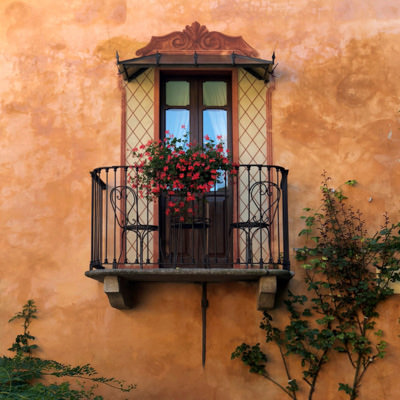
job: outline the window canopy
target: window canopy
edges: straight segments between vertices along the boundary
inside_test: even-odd
[[[117,52],[117,65],[120,73],[127,82],[136,78],[147,69],[151,67],[172,67],[177,69],[208,68],[216,69],[238,67],[243,68],[258,79],[268,82],[274,68],[275,54],[272,55],[272,60],[266,60],[255,57],[259,54],[239,36],[235,37],[226,35],[219,32],[209,32],[204,25],[194,22],[191,26],[187,26],[182,32],[173,32],[164,36],[152,37],[148,45],[140,49],[136,53],[139,57],[121,61]]]

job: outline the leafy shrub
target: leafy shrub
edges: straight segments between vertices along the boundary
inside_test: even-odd
[[[37,318],[37,309],[33,300],[28,300],[23,309],[8,321],[23,320],[23,333],[18,335],[9,350],[16,353],[13,357],[1,356],[0,361],[0,399],[60,400],[65,399],[71,400],[80,399],[88,399],[101,400],[103,396],[95,395],[94,391],[99,383],[107,385],[127,393],[136,387],[132,385],[125,385],[125,383],[114,378],[107,378],[99,376],[96,370],[88,364],[80,366],[72,366],[60,363],[56,361],[37,358],[32,356],[33,351],[38,347],[33,343],[35,337],[30,334],[29,329],[32,320]],[[77,381],[75,385],[78,389],[72,387],[69,381],[50,382],[50,378],[73,378]],[[88,388],[84,386],[85,380],[93,384]]]

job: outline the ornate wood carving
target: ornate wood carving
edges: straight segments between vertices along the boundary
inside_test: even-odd
[[[156,52],[173,54],[176,53],[189,53],[195,51],[200,53],[205,52],[210,52],[218,54],[230,53],[234,51],[235,53],[251,57],[256,57],[259,53],[253,48],[240,36],[229,36],[215,31],[209,32],[205,25],[200,25],[196,20],[190,27],[188,24],[182,32],[176,31],[163,36],[153,36],[147,45],[136,52],[136,56],[144,56],[156,53]]]

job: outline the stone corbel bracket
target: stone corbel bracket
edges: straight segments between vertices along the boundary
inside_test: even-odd
[[[134,292],[132,282],[120,277],[116,276],[104,276],[104,291],[107,295],[111,306],[117,309],[124,310],[133,308],[134,304],[133,296]]]
[[[254,281],[258,282],[257,304],[257,309],[261,311],[265,311],[275,307],[276,297],[280,294],[287,283],[294,276],[293,272],[282,270],[250,269],[186,269],[156,269],[150,270],[129,269],[95,270],[85,272],[86,276],[104,283],[104,291],[107,295],[111,306],[118,309],[124,310],[133,308],[135,304],[135,293],[134,286],[135,282],[164,282],[211,283],[239,281]]]
[[[274,308],[275,304],[275,299],[276,297],[278,284],[277,283],[277,276],[267,276],[265,277],[261,277],[258,282],[259,282],[258,294],[257,299],[257,309],[261,311],[265,311]]]

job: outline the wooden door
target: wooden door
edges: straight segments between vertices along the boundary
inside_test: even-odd
[[[164,138],[166,134],[187,140],[196,144],[203,144],[208,140],[212,140],[217,143],[221,139],[226,150],[231,151],[232,147],[231,122],[231,78],[230,73],[200,74],[191,73],[185,74],[175,72],[161,74],[161,113],[160,117],[161,125],[160,139]],[[228,180],[223,178],[223,182],[216,184],[212,191],[196,200],[197,205],[196,212],[190,223],[180,223],[172,218],[165,215],[167,198],[160,201],[161,253],[161,258],[166,266],[174,265],[179,266],[226,266],[230,255],[231,244],[230,225],[232,221],[231,190]]]

